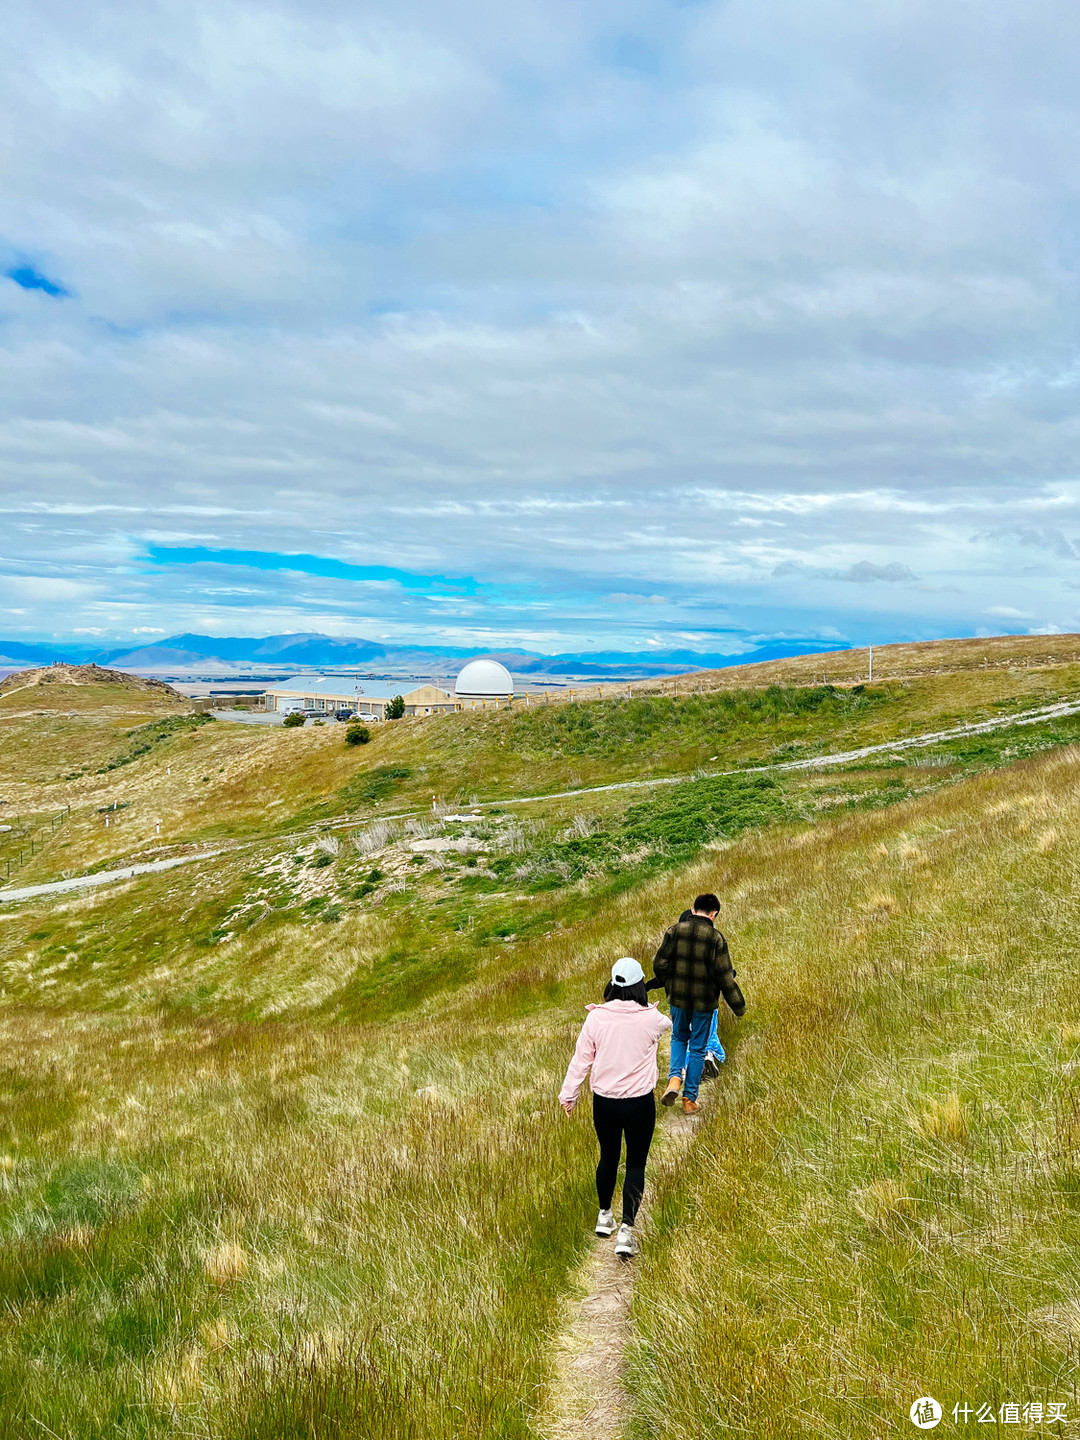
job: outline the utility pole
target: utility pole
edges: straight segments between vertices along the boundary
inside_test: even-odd
[[[869,662],[868,681],[872,683],[873,677],[873,645],[870,643],[869,650]]]

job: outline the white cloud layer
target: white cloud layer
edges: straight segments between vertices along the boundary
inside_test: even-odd
[[[0,270],[31,266],[70,295],[0,283],[0,635],[309,629],[438,640],[687,645],[711,650],[769,633],[868,640],[976,631],[991,614],[1013,629],[1077,628],[1080,515],[1074,136],[1080,119],[1080,11],[1061,0],[1005,0],[988,12],[942,3],[610,3],[344,4],[47,0],[0,16]],[[233,565],[152,563],[150,546],[293,553],[477,580],[452,595]]]

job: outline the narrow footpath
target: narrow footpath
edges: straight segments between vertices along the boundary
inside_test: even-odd
[[[220,855],[224,851],[217,849],[158,861],[142,863],[110,871],[104,871],[85,876],[19,888],[0,890],[0,903],[12,903],[42,895],[59,894],[111,883],[143,874],[162,871]]]
[[[552,1377],[545,1410],[539,1418],[538,1431],[543,1440],[616,1440],[624,1431],[629,1409],[623,1382],[627,1349],[631,1339],[630,1307],[633,1293],[635,1261],[623,1261],[614,1256],[613,1239],[595,1240],[572,1282],[553,1346]],[[679,1169],[702,1118],[660,1111],[649,1167],[645,1202],[641,1218],[647,1220],[648,1197],[657,1179]],[[647,1242],[648,1225],[641,1227]]]

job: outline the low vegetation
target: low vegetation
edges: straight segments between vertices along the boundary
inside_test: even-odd
[[[1057,672],[883,684],[853,694],[825,687],[621,701],[406,721],[376,729],[361,753],[332,728],[297,731],[99,715],[63,720],[86,773],[74,782],[30,780],[9,755],[3,798],[33,815],[67,794],[76,807],[35,863],[38,878],[155,854],[215,854],[132,882],[0,909],[0,1435],[220,1440],[549,1437],[554,1332],[588,1245],[594,1146],[586,1112],[566,1121],[552,1101],[581,1017],[617,953],[649,962],[660,933],[698,888],[717,889],[749,1011],[724,1031],[730,1057],[692,1143],[655,1170],[632,1310],[626,1440],[908,1434],[910,1401],[927,1392],[946,1402],[1071,1401],[1076,1344],[1080,1038],[1072,880],[1080,854],[1080,721],[1068,717],[814,771],[748,773],[746,763],[811,755],[1021,708],[1070,691],[1077,677]],[[619,781],[632,775],[675,782],[512,803],[542,788]]]
[[[1063,1402],[1075,1426],[1073,1316],[1077,1298],[1080,1006],[1074,975],[1075,867],[1080,853],[1079,750],[1072,749],[879,814],[856,816],[815,832],[812,846],[764,838],[699,875],[717,880],[752,1002],[748,1022],[729,1034],[732,1064],[685,1168],[653,1198],[651,1231],[635,1292],[631,1385],[638,1433],[673,1440],[726,1431],[767,1436],[906,1433],[910,1401],[928,1393],[951,1407]]]
[[[664,746],[729,743],[781,721],[812,719],[833,731],[838,721],[862,718],[894,702],[901,692],[881,687],[839,690],[831,686],[804,687],[771,685],[761,689],[734,690],[674,697],[612,698],[573,704],[531,708],[514,714],[507,739],[516,754],[526,757],[564,755],[615,757],[629,752],[640,754],[661,740]]]
[[[214,722],[214,717],[208,713],[172,716],[152,721],[134,728],[127,732],[123,749],[105,765],[99,767],[97,773],[102,774],[133,762],[143,756],[148,754],[156,747],[180,734],[197,729],[203,725]]]

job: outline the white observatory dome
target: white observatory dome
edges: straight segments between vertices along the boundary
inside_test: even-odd
[[[513,680],[508,670],[501,663],[488,659],[477,659],[466,664],[456,678],[455,693],[456,697],[474,698],[507,698],[513,695]]]

